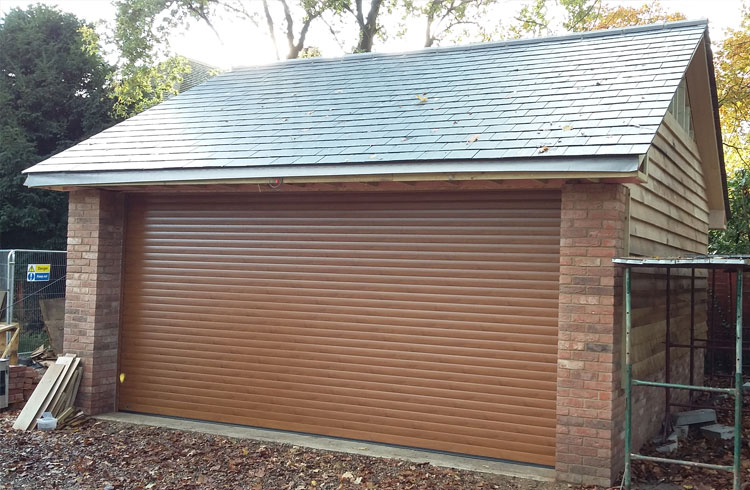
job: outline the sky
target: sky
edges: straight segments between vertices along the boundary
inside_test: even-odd
[[[276,59],[272,43],[261,33],[245,20],[228,17],[215,21],[215,27],[220,34],[220,38],[206,25],[194,21],[186,32],[172,37],[169,41],[175,53],[225,69],[232,67],[253,65],[271,62]],[[661,5],[669,11],[677,10],[685,14],[688,19],[708,19],[712,41],[721,40],[726,29],[739,27],[743,0],[661,0]],[[14,7],[26,8],[29,4],[42,3],[56,6],[61,10],[70,12],[90,22],[114,22],[115,8],[109,0],[0,0],[0,16]],[[425,23],[422,19],[407,19],[403,21],[410,27],[404,36],[392,36],[386,41],[377,43],[375,50],[383,52],[396,52],[420,49]],[[327,26],[318,23],[310,31],[307,44],[319,47],[325,56],[341,56],[350,48],[356,32],[343,33],[349,45],[342,47],[331,39]],[[492,8],[487,17],[500,22],[509,22],[527,0],[499,0]],[[647,0],[604,0],[611,5],[641,6]],[[250,2],[258,0],[242,0]]]

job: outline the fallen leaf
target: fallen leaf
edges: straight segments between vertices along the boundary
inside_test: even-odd
[[[467,144],[470,144],[477,141],[479,139],[480,135],[481,134],[476,134],[471,136],[470,136],[467,141]]]
[[[124,383],[125,379],[125,373],[121,373],[119,376],[120,383]]]
[[[573,126],[568,124],[562,126],[562,130],[567,131],[573,130]]]
[[[351,472],[347,471],[340,477],[343,479],[354,479],[354,475]]]
[[[545,146],[540,147],[538,150],[539,153],[544,153],[548,151],[549,151],[549,147],[545,145]]]
[[[416,95],[420,102],[420,104],[424,104],[429,100],[428,97],[421,95]]]

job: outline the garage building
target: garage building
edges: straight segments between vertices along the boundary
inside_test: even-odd
[[[710,46],[706,22],[680,22],[567,36],[431,49],[401,54],[367,54],[289,61],[227,72],[27,169],[27,185],[70,192],[65,350],[81,356],[85,366],[78,403],[92,414],[118,410],[192,418],[401,445],[553,467],[559,480],[610,485],[623,466],[622,277],[610,259],[625,255],[670,255],[707,252],[708,230],[726,225],[727,198]],[[658,270],[634,279],[636,378],[663,378],[663,306],[655,301],[664,281]],[[635,448],[659,428],[657,393],[636,390],[635,413],[648,414],[633,435]],[[671,315],[685,316],[684,302],[675,301]],[[685,356],[672,357],[678,373]],[[680,295],[680,277],[672,281]]]

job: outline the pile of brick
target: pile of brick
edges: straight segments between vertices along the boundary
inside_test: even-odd
[[[9,397],[8,401],[11,408],[21,408],[30,397],[42,376],[37,370],[31,367],[18,365],[11,365],[9,371]]]

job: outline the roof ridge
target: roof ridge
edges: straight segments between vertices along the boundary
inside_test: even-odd
[[[620,36],[631,33],[678,29],[687,27],[708,26],[708,19],[698,19],[655,23],[622,28],[604,29],[552,36],[516,39],[474,43],[450,46],[442,46],[395,52],[379,52],[353,53],[340,56],[304,58],[277,61],[255,65],[249,65],[232,67],[230,71],[248,70],[285,65],[300,64],[305,63],[309,64],[338,62],[357,59],[373,59],[395,57],[425,53],[489,49],[509,45],[541,44],[550,42]]]

